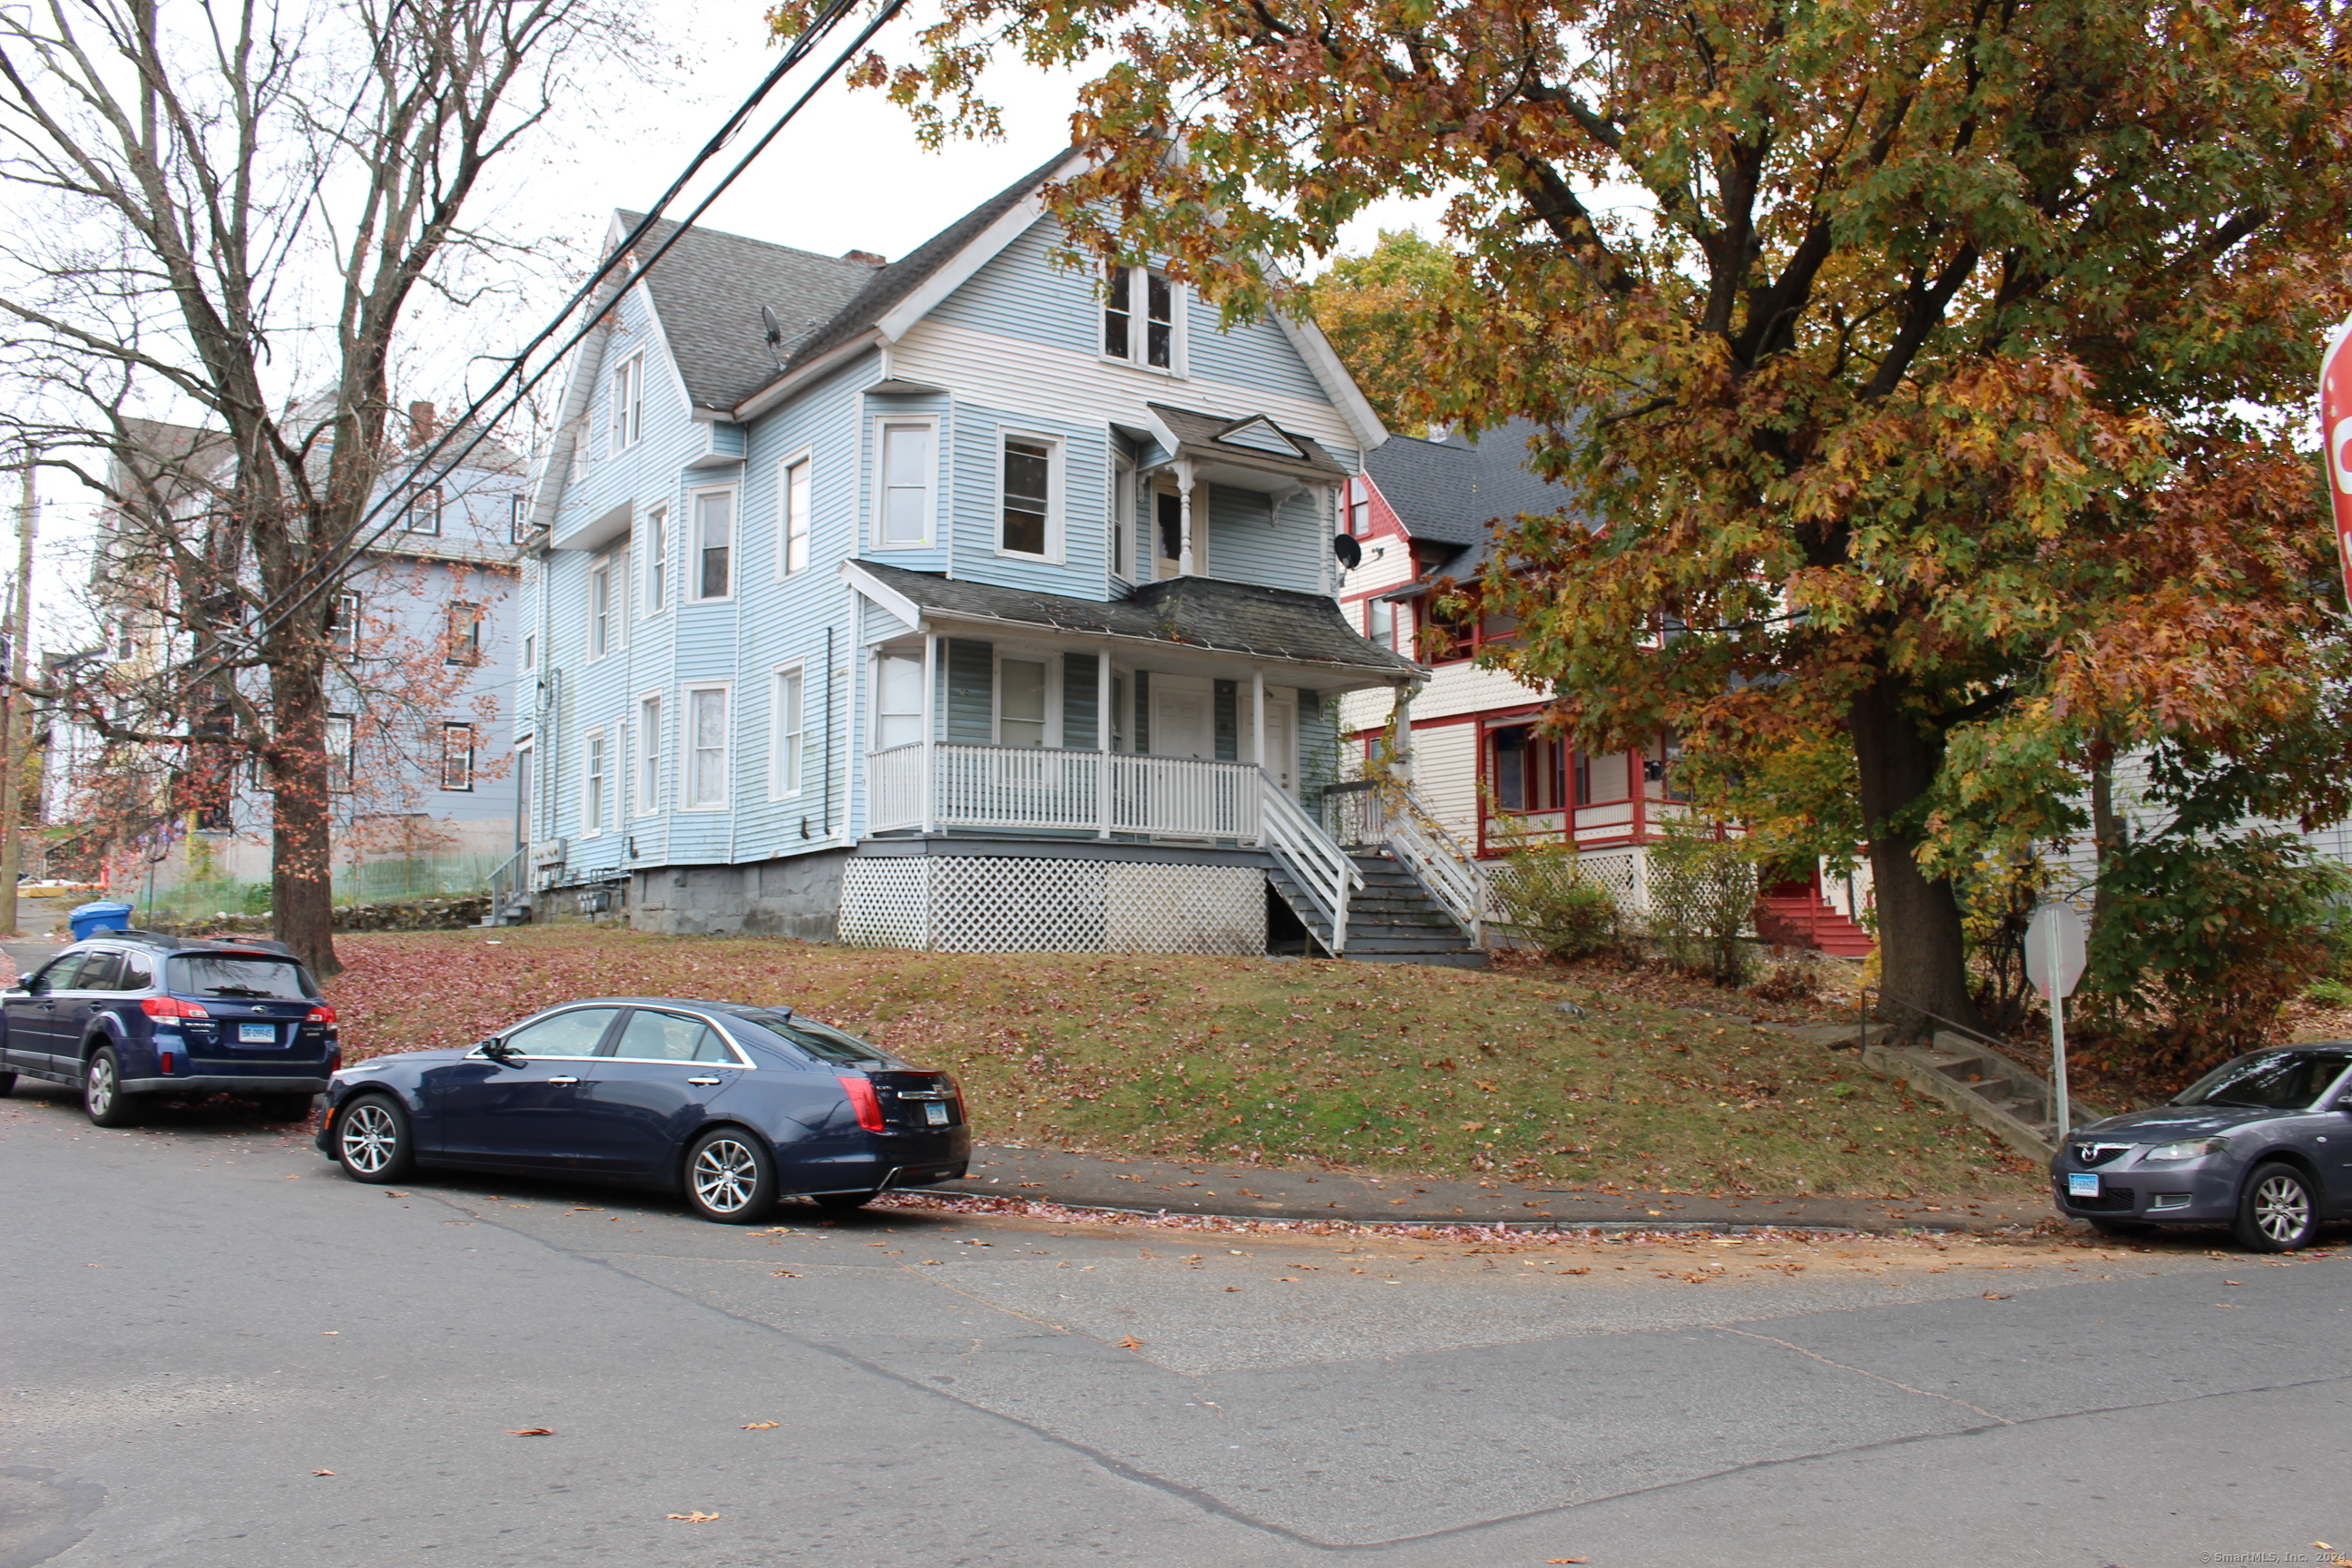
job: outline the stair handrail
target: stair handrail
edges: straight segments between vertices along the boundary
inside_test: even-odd
[[[529,846],[519,846],[509,857],[488,873],[483,881],[489,906],[486,917],[494,921],[504,914],[507,897],[500,886],[529,851]]]
[[[1336,841],[1261,768],[1260,824],[1265,847],[1275,854],[1330,926],[1329,950],[1334,959],[1342,956],[1346,947],[1349,893],[1364,884],[1361,871]]]
[[[1474,946],[1484,947],[1484,931],[1491,903],[1491,879],[1486,869],[1421,804],[1407,786],[1398,782],[1378,792],[1382,816],[1381,833],[1387,847],[1470,936]]]

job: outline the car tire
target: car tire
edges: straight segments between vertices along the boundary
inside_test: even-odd
[[[111,1047],[101,1047],[89,1057],[83,1074],[83,1103],[89,1121],[100,1127],[119,1128],[132,1125],[137,1119],[134,1099],[121,1089],[119,1058]]]
[[[2248,1249],[2269,1252],[2289,1252],[2307,1245],[2316,1233],[2319,1222],[2318,1195],[2308,1175],[2295,1167],[2281,1162],[2258,1165],[2246,1180],[2232,1228],[2235,1239]]]
[[[277,1122],[306,1121],[315,1106],[316,1095],[289,1092],[256,1095],[253,1099],[262,1121]]]
[[[415,1167],[415,1140],[406,1109],[388,1094],[372,1093],[347,1102],[337,1110],[332,1144],[336,1160],[352,1180],[380,1185],[406,1178]]]
[[[690,1145],[685,1161],[683,1187],[688,1205],[698,1217],[719,1224],[752,1224],[766,1216],[777,1202],[779,1183],[774,1158],[761,1138],[740,1128],[721,1127],[704,1133]]]
[[[880,1195],[878,1191],[815,1194],[809,1195],[811,1201],[820,1206],[830,1210],[845,1211],[855,1210],[866,1206]]]

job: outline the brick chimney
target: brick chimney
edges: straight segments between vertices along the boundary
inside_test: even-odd
[[[410,443],[412,447],[424,447],[434,439],[437,432],[437,411],[436,404],[430,401],[414,401],[409,405],[408,413]]]
[[[877,254],[859,249],[853,249],[844,253],[841,258],[845,261],[862,263],[877,268],[887,265],[887,258]]]

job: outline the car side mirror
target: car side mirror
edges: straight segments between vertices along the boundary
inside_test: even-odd
[[[494,1035],[485,1040],[479,1047],[483,1056],[504,1066],[511,1066],[520,1059],[520,1052]]]

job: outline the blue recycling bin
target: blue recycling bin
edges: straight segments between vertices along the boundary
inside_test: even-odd
[[[79,942],[101,931],[124,931],[129,929],[133,908],[126,902],[102,900],[86,904],[70,910],[68,921],[73,939]]]

